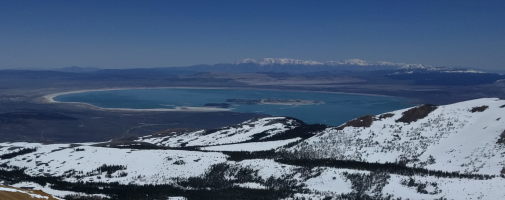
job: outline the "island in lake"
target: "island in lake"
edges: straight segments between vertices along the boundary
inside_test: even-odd
[[[203,107],[210,107],[223,108],[227,108],[231,107],[231,104],[227,103],[207,103],[203,105],[205,106]]]
[[[291,99],[274,99],[268,98],[270,99],[228,99],[225,101],[229,103],[240,104],[248,104],[252,105],[257,104],[261,104],[280,105],[309,105],[322,104],[325,102],[321,101],[311,100]]]

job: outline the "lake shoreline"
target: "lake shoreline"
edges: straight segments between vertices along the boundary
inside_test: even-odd
[[[55,100],[55,98],[62,95],[82,93],[88,92],[105,91],[125,90],[146,89],[159,89],[170,88],[191,89],[189,88],[198,89],[193,87],[185,88],[187,87],[130,87],[126,88],[110,88],[94,89],[74,90],[70,91],[53,93],[46,95],[42,96],[42,102],[51,104],[54,103],[71,104],[75,104],[82,105],[89,108],[97,110],[108,111],[117,111],[140,112],[220,112],[231,111],[231,109],[224,108],[210,107],[200,107],[182,106],[178,106],[174,108],[150,108],[146,109],[132,108],[107,108],[94,105],[89,103],[81,102],[64,102]],[[200,88],[203,89],[210,89],[208,88]]]
[[[231,90],[235,89],[246,90],[252,90],[275,91],[303,92],[314,93],[337,94],[365,96],[387,97],[402,98],[404,97],[400,97],[385,95],[361,93],[344,92],[324,91],[314,91],[295,89],[278,89],[268,88],[246,87],[205,87],[183,86],[170,86],[166,87],[119,87],[105,88],[89,89],[75,90],[60,92],[53,93],[42,96],[42,102],[45,103],[52,104],[56,103],[60,104],[75,104],[83,106],[92,109],[106,111],[117,111],[140,112],[228,112],[233,110],[229,108],[211,107],[179,106],[172,108],[109,108],[97,106],[89,103],[81,102],[69,102],[57,101],[55,98],[62,95],[92,92],[108,91],[127,90],[157,89],[220,89]]]

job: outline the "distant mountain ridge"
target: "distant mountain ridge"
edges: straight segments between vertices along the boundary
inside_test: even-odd
[[[429,66],[418,64],[411,64],[388,62],[384,61],[376,62],[369,62],[361,59],[355,58],[338,61],[322,61],[306,60],[287,58],[265,58],[259,59],[246,58],[235,63],[238,64],[252,63],[260,65],[322,65],[335,66],[344,65],[367,66],[392,66],[410,68],[408,67],[424,68],[428,68]]]
[[[471,69],[467,69],[447,67],[436,67],[428,65],[418,64],[398,63],[385,61],[371,62],[364,60],[356,58],[343,60],[339,61],[322,61],[306,60],[287,58],[267,58],[257,59],[247,58],[234,63],[237,64],[255,64],[264,66],[269,65],[296,65],[319,66],[345,66],[368,67],[389,67],[398,69],[411,70],[425,70],[446,72],[457,73],[486,73],[479,70]]]
[[[13,73],[14,72],[21,72],[52,71],[66,73],[103,74],[107,74],[118,73],[122,74],[131,72],[140,73],[179,73],[204,72],[248,73],[259,72],[277,72],[290,73],[313,72],[359,72],[382,71],[388,71],[391,75],[400,74],[411,74],[420,72],[439,73],[456,73],[461,74],[465,73],[482,74],[493,74],[479,70],[454,67],[438,67],[427,65],[390,62],[386,61],[371,62],[356,58],[337,61],[322,61],[306,60],[287,58],[269,58],[257,59],[248,58],[232,63],[207,64],[186,66],[164,67],[140,68],[114,69],[103,69],[91,67],[83,67],[75,66],[42,70],[18,70],[10,69],[1,71]]]
[[[155,87],[178,86],[213,87],[257,87],[278,89],[282,87],[287,89],[329,91],[386,95],[420,99],[425,103],[448,103],[491,96],[505,98],[505,90],[502,89],[505,82],[505,74],[486,72],[470,69],[447,67],[436,67],[424,65],[387,62],[371,62],[358,59],[325,62],[283,58],[269,58],[265,59],[245,59],[238,62],[207,65],[199,65],[179,67],[137,68],[129,69],[106,69],[72,68],[56,70],[0,70],[0,82],[5,88],[13,87],[42,88],[68,87],[89,89],[106,87]]]
[[[286,58],[262,58],[260,59],[246,58],[235,62],[227,63],[209,64],[191,65],[185,66],[163,67],[132,68],[120,69],[114,69],[90,67],[71,66],[67,67],[48,69],[43,70],[76,73],[83,73],[94,72],[102,70],[111,70],[115,71],[130,70],[138,70],[142,69],[147,70],[159,70],[161,69],[177,71],[194,70],[205,71],[227,66],[234,66],[238,67],[245,66],[251,67],[256,65],[262,67],[272,67],[276,66],[295,67],[293,68],[282,68],[288,72],[304,66],[308,67],[312,66],[312,69],[306,69],[311,71],[324,70],[331,70],[331,67],[336,67],[332,70],[338,70],[338,67],[348,70],[353,70],[345,67],[352,67],[359,68],[355,70],[375,71],[376,70],[410,70],[411,73],[416,70],[434,71],[452,73],[487,73],[480,70],[457,67],[438,67],[421,64],[416,64],[382,61],[373,62],[355,58],[336,61],[321,61]],[[259,68],[255,71],[267,71],[269,68]],[[229,72],[233,72],[237,70],[232,70]],[[368,69],[361,67],[369,67]],[[252,68],[249,71],[254,71]],[[38,71],[40,70],[32,69]],[[245,69],[242,70],[248,71]]]

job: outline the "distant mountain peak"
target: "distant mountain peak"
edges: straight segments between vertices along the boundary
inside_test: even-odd
[[[377,65],[388,66],[395,66],[404,69],[429,69],[434,68],[433,66],[421,64],[420,64],[402,63],[386,61],[379,61],[378,60]]]
[[[364,60],[356,58],[351,58],[353,59],[348,59],[340,61],[332,61],[326,62],[330,64],[341,65],[351,65],[366,66],[370,65],[370,63]]]
[[[100,70],[100,68],[90,67],[73,66],[69,66],[67,67],[55,68],[51,70],[63,72],[73,72],[77,73],[82,72],[91,72]]]
[[[319,65],[336,66],[345,65],[368,66],[388,66],[412,68],[414,67],[419,68],[426,68],[427,66],[419,64],[411,64],[388,62],[384,61],[376,62],[370,62],[362,59],[356,58],[348,59],[337,61],[321,61],[307,60],[287,58],[265,58],[259,59],[247,58],[239,61],[235,64],[242,64],[249,63],[261,65]]]
[[[324,65],[325,63],[317,61],[308,60],[304,60],[288,58],[267,58],[257,59],[247,58],[238,62],[238,64],[253,63],[253,64],[266,65]]]
[[[405,63],[385,61],[380,61],[372,62],[357,58],[348,59],[337,61],[321,61],[307,60],[287,58],[265,58],[259,59],[247,58],[239,61],[234,64],[255,64],[263,66],[276,65],[295,65],[318,66],[340,66],[375,67],[388,67],[395,68],[401,70],[412,70],[435,71],[447,73],[486,73],[478,70],[471,69],[467,69],[448,67],[437,67],[429,65]]]

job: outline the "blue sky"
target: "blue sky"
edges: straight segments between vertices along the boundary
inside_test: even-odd
[[[112,68],[133,67],[178,66],[195,64],[232,62],[244,58],[283,57],[326,61],[359,58],[372,61],[386,61],[428,64],[438,66],[459,66],[497,70],[505,69],[505,1],[426,0],[336,1],[258,0],[254,1],[246,0],[223,1],[219,0],[197,1],[190,0],[170,1],[91,1],[36,1],[0,0],[0,68],[39,68],[71,66],[82,66]]]

